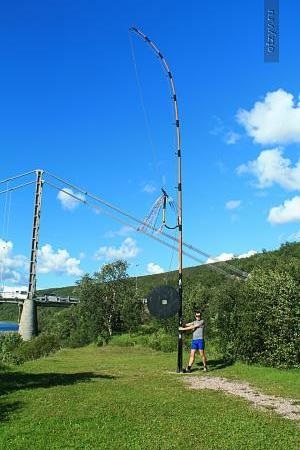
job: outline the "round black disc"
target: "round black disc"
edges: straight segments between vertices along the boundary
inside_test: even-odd
[[[178,313],[179,307],[179,295],[176,289],[172,287],[168,286],[160,286],[153,289],[149,294],[147,299],[147,303],[150,314],[156,317],[164,319],[174,316]]]

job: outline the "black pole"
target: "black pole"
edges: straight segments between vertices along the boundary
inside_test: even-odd
[[[183,295],[182,297],[183,289],[182,277],[183,267],[183,254],[182,247],[183,243],[182,234],[182,181],[181,158],[181,146],[180,123],[179,118],[177,98],[174,81],[173,77],[167,62],[158,48],[145,34],[135,27],[129,29],[143,39],[152,49],[160,59],[167,74],[171,88],[175,119],[177,146],[178,176],[178,216],[177,220],[178,232],[178,289],[179,299],[178,322],[180,328],[183,324]],[[182,372],[183,347],[182,344],[182,332],[178,331],[178,349],[177,368],[177,372]]]

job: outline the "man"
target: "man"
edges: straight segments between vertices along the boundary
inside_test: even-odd
[[[201,317],[201,312],[196,310],[195,315],[195,321],[186,324],[185,327],[179,327],[179,331],[193,331],[193,335],[192,339],[190,356],[188,366],[187,368],[182,371],[185,373],[191,373],[192,366],[194,362],[195,358],[195,354],[197,350],[198,350],[203,362],[203,370],[207,372],[207,360],[205,352],[204,331],[204,321]]]

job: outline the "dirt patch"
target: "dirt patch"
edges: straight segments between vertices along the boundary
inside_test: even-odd
[[[290,420],[300,420],[300,407],[296,404],[295,400],[278,397],[262,394],[245,382],[235,381],[229,380],[225,378],[203,376],[201,377],[189,376],[184,378],[184,382],[192,389],[204,389],[219,390],[229,394],[244,398],[253,404],[253,406],[266,410],[271,410]]]

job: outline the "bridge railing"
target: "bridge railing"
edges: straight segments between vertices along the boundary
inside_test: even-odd
[[[40,306],[69,306],[73,304],[77,304],[79,303],[79,299],[78,298],[69,296],[65,297],[53,296],[43,295],[45,296],[36,296],[33,300]],[[21,304],[23,303],[25,299],[24,298],[20,298],[17,296],[8,298],[6,297],[2,297],[0,294],[0,303]]]

